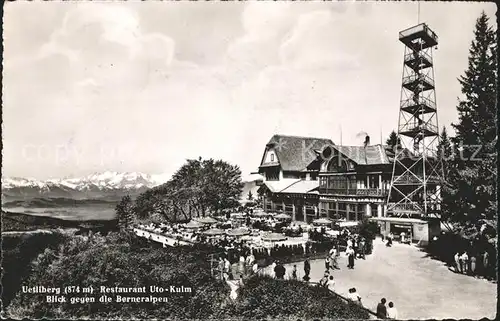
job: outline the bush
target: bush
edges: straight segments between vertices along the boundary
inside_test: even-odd
[[[219,317],[221,304],[226,301],[229,294],[227,286],[222,282],[212,279],[205,249],[169,248],[155,248],[132,237],[113,233],[107,237],[98,236],[88,237],[77,236],[64,243],[58,249],[48,249],[33,262],[33,272],[23,285],[30,286],[40,285],[63,288],[68,285],[91,286],[96,290],[100,285],[111,287],[138,287],[154,285],[162,286],[179,285],[192,288],[193,292],[189,294],[168,294],[168,304],[137,303],[113,303],[103,304],[98,302],[99,295],[95,294],[96,302],[88,304],[46,304],[44,294],[25,294],[19,292],[7,311],[9,317],[16,318],[85,318],[99,319],[104,318],[137,318],[141,319],[158,318],[200,318]],[[143,295],[134,293],[123,296],[138,296]]]
[[[288,281],[276,280],[266,276],[258,276],[248,280],[245,285],[240,291],[236,304],[232,308],[231,313],[236,316],[240,316],[245,319],[251,319],[274,318],[280,319],[291,318],[295,319],[299,318],[308,319],[320,318],[331,319],[368,319],[368,313],[357,306],[349,305],[331,293],[326,288],[312,287],[305,283],[298,281]]]
[[[3,256],[2,263],[3,272],[2,277],[2,298],[3,306],[7,307],[31,271],[30,264],[37,256],[45,251],[57,248],[67,237],[67,236],[59,232],[51,232],[49,233],[28,233],[11,235],[7,234],[2,235],[2,252]]]

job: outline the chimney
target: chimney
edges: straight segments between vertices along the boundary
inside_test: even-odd
[[[370,137],[367,135],[365,138],[364,147],[367,147],[370,143]]]

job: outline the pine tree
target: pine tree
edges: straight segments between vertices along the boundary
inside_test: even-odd
[[[250,189],[247,196],[247,199],[252,201],[254,198],[252,193]]]
[[[131,198],[129,195],[125,196],[121,199],[121,200],[116,206],[115,210],[117,214],[118,224],[119,230],[123,231],[127,229],[132,225],[133,221],[133,203]]]
[[[470,47],[468,68],[459,79],[462,89],[463,98],[459,102],[457,108],[459,116],[458,124],[452,124],[456,131],[456,137],[451,141],[460,152],[454,159],[452,166],[453,170],[448,169],[451,198],[454,208],[455,214],[453,219],[469,225],[478,225],[481,219],[496,219],[496,143],[497,138],[496,117],[496,78],[497,60],[496,35],[488,23],[488,16],[483,12],[476,22],[475,37]]]
[[[386,144],[392,149],[396,146],[401,144],[400,138],[399,140],[398,137],[397,133],[393,130],[390,134],[386,141]]]
[[[450,168],[450,164],[452,161],[453,156],[454,158],[453,150],[450,138],[449,138],[445,127],[444,126],[440,135],[440,139],[439,143],[437,147],[437,154],[443,165],[443,173],[445,180],[448,175],[449,170],[452,168]]]

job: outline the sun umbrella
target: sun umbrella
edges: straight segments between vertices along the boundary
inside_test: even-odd
[[[291,220],[292,218],[291,216],[283,213],[281,214],[279,214],[275,216],[276,219],[283,220]]]
[[[203,217],[195,218],[194,220],[200,223],[205,224],[215,224],[219,222],[218,220],[212,217],[210,217],[206,216],[208,217]]]
[[[233,213],[229,216],[231,216],[231,218],[238,219],[244,219],[246,216],[240,213]]]
[[[185,225],[186,228],[193,229],[200,228],[205,225],[201,223],[193,220],[192,220],[186,224]]]
[[[320,218],[315,220],[314,219],[313,224],[320,225],[329,225],[333,223],[333,221],[327,218]]]
[[[211,229],[210,229],[204,232],[203,233],[203,234],[211,236],[214,236],[224,234],[224,230],[219,229],[215,228]]]
[[[232,236],[240,236],[247,235],[251,232],[248,229],[244,228],[237,228],[235,229],[231,229],[227,231],[226,232],[227,235]]]
[[[287,239],[287,237],[282,234],[278,233],[269,233],[262,236],[262,238],[263,241],[271,241],[269,242],[283,241]]]

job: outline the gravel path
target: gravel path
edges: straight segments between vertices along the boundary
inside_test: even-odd
[[[362,297],[363,305],[370,309],[375,310],[376,305],[383,296],[389,301],[393,301],[398,311],[399,319],[440,319],[447,318],[462,319],[466,318],[475,319],[486,317],[492,319],[496,316],[497,293],[497,285],[489,281],[451,272],[442,262],[428,258],[415,246],[396,244],[389,248],[384,245],[381,240],[375,240],[373,254],[366,257],[366,261],[362,259],[355,260],[355,267],[352,271],[346,267],[347,259],[343,252],[339,259],[339,265],[341,269],[333,272],[336,282],[335,291],[342,295],[347,295],[349,288],[354,287]],[[316,282],[323,276],[324,268],[324,260],[316,260],[311,262],[311,281]],[[300,279],[303,275],[303,262],[285,264],[287,276],[291,272],[293,264],[297,264]],[[268,267],[263,273],[272,273]]]

